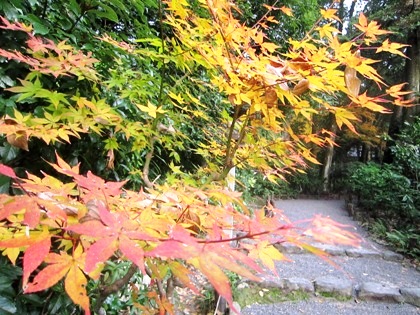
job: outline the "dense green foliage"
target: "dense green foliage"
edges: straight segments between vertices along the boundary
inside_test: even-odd
[[[380,165],[376,163],[358,164],[348,176],[349,191],[358,196],[358,205],[371,220],[370,228],[395,247],[399,251],[418,258],[420,257],[420,186],[419,182],[420,150],[420,118],[417,118],[414,123],[406,125],[392,149],[394,159],[392,164]]]

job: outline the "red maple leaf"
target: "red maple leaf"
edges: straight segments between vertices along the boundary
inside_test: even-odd
[[[97,264],[107,261],[118,249],[130,260],[136,264],[145,273],[144,260],[144,252],[137,240],[145,241],[143,240],[155,241],[157,240],[145,233],[136,230],[137,226],[128,215],[124,214],[111,212],[100,202],[97,203],[98,213],[101,221],[97,220],[90,221],[68,227],[67,230],[83,235],[98,238],[87,250],[85,271],[90,272],[94,270]]]
[[[15,179],[17,179],[17,177],[13,169],[10,167],[3,164],[0,164],[0,174],[1,174],[8,177]]]

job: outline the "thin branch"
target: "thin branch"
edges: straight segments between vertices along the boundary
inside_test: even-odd
[[[43,9],[41,15],[41,19],[45,19],[48,6],[48,0],[45,0],[43,4]]]
[[[150,180],[149,178],[150,164],[154,154],[154,148],[155,142],[157,138],[154,135],[150,141],[150,149],[148,153],[146,155],[145,162],[143,167],[142,178],[145,184],[148,188],[152,188],[154,185]]]
[[[109,295],[110,295],[119,291],[128,284],[133,275],[137,272],[138,268],[134,263],[132,263],[126,274],[121,278],[115,281],[110,285],[103,286],[100,289],[99,295],[95,303],[94,310],[95,313],[98,313],[103,303]]]

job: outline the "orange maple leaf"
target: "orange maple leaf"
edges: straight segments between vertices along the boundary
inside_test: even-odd
[[[320,215],[316,215],[312,221],[312,226],[304,232],[304,234],[313,237],[317,241],[324,243],[331,244],[339,244],[344,245],[359,246],[362,240],[355,234],[342,228],[349,227],[349,226],[335,222],[335,221],[327,217],[324,217]]]
[[[89,303],[89,299],[86,292],[87,280],[82,270],[84,263],[84,255],[82,246],[78,246],[75,250],[72,256],[68,255],[65,251],[59,254],[53,253],[48,254],[44,260],[48,265],[43,269],[34,277],[33,281],[28,284],[25,289],[25,293],[31,293],[41,291],[49,288],[65,277],[65,290],[74,303],[80,305],[84,310],[86,315],[90,315]]]

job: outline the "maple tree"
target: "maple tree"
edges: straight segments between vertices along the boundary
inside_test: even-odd
[[[150,285],[150,305],[135,305],[145,312],[171,313],[174,309],[170,301],[171,285],[175,277],[184,285],[196,291],[188,276],[194,268],[203,273],[218,292],[232,305],[232,299],[226,269],[257,282],[264,267],[274,271],[274,261],[285,258],[273,245],[280,242],[291,242],[320,255],[324,254],[307,244],[308,239],[357,245],[358,238],[327,218],[315,217],[307,231],[294,230],[292,223],[281,217],[265,217],[263,208],[252,212],[243,202],[240,194],[225,188],[232,167],[257,169],[273,182],[294,170],[304,168],[307,162],[317,163],[308,144],[323,146],[333,143],[331,131],[294,130],[292,122],[302,118],[310,125],[315,115],[332,114],[339,128],[345,126],[354,131],[360,108],[384,113],[386,101],[408,107],[401,84],[387,88],[372,65],[375,61],[363,56],[363,50],[378,41],[379,36],[388,34],[375,21],[369,22],[361,13],[357,27],[361,33],[351,41],[340,42],[338,30],[331,25],[337,18],[335,8],[321,9],[322,17],[303,40],[290,40],[287,53],[277,53],[277,45],[268,41],[265,32],[275,20],[269,13],[280,10],[288,16],[293,12],[284,7],[266,6],[267,14],[252,28],[243,24],[235,17],[241,13],[231,1],[198,1],[202,10],[193,10],[187,1],[167,0],[164,23],[173,30],[169,37],[141,39],[139,45],[117,41],[108,35],[100,39],[125,56],[152,61],[163,71],[170,66],[181,74],[171,86],[158,82],[158,95],[148,94],[148,75],[137,96],[130,94],[131,84],[119,82],[130,72],[116,68],[112,80],[103,83],[95,68],[98,60],[63,41],[58,43],[34,35],[31,26],[1,18],[1,28],[26,34],[27,51],[0,49],[1,56],[27,65],[30,71],[18,84],[6,90],[17,94],[17,103],[33,98],[44,102],[41,115],[18,109],[2,118],[0,131],[11,145],[28,151],[31,139],[38,138],[47,144],[69,143],[85,134],[93,133],[102,136],[109,160],[108,167],[112,168],[121,143],[130,142],[132,151],[146,151],[141,177],[144,185],[139,191],[124,189],[125,181],[107,181],[89,172],[81,174],[79,165],[72,165],[59,156],[49,163],[55,173],[35,175],[17,176],[12,168],[1,164],[0,174],[10,177],[21,195],[0,195],[0,248],[14,265],[21,257],[23,267],[22,284],[26,293],[44,290],[63,280],[68,296],[88,314],[99,309],[106,296],[122,288],[137,270],[150,276],[156,284],[158,293],[153,293],[154,286]],[[75,76],[79,81],[104,85],[121,99],[132,103],[135,115],[125,115],[99,94],[64,93],[43,84],[45,77],[57,78]],[[185,173],[175,164],[181,161],[176,149],[181,148],[186,137],[180,130],[186,119],[201,120],[207,124],[196,152],[207,162],[193,173]],[[108,260],[132,262],[126,276],[107,287],[103,286],[91,307],[87,285],[89,280],[100,281]],[[203,85],[221,95],[223,105],[217,121],[212,121],[206,113],[210,104],[206,105],[187,88],[194,84]],[[159,145],[171,152],[170,174],[160,181],[150,179],[150,164]],[[360,75],[384,87],[383,95],[375,97],[360,92]],[[384,40],[377,50],[400,54],[401,45]],[[331,105],[327,98],[343,100],[347,96],[348,104]],[[191,74],[204,69],[206,78],[199,80]],[[241,231],[240,236],[230,236],[227,231]],[[245,238],[254,239],[255,243],[240,243]],[[231,247],[233,241],[239,242],[239,248]]]

